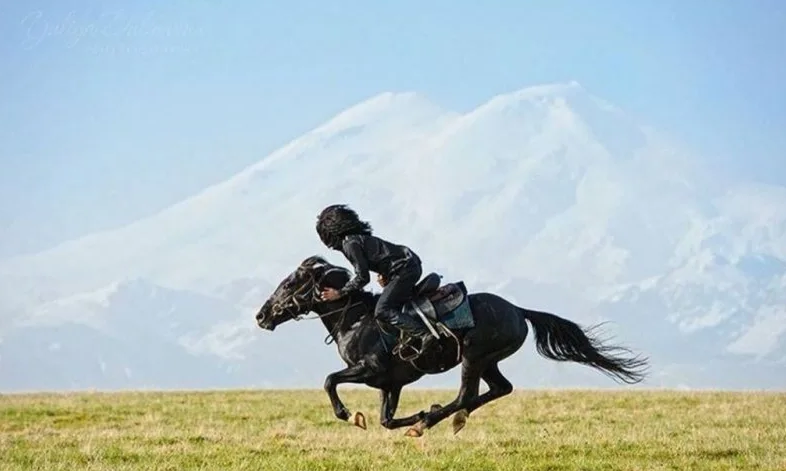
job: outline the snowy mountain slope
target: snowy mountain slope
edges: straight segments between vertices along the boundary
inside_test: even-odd
[[[297,362],[297,357],[283,358],[276,353],[292,343],[284,335],[261,342],[252,316],[219,299],[191,292],[166,289],[141,278],[110,285],[95,292],[83,293],[45,304],[26,318],[5,331],[0,340],[0,384],[3,390],[70,389],[179,388],[234,387],[296,381],[306,386],[313,372],[305,373]],[[317,353],[303,356],[322,370],[337,366],[338,362],[315,358]],[[306,333],[314,334],[318,327],[312,324]],[[277,368],[271,370],[268,366],[272,359]],[[322,338],[320,330],[314,338]]]
[[[8,261],[0,265],[0,276],[23,276],[27,273],[47,273],[58,280],[54,291],[41,294],[44,299],[53,299],[74,291],[95,289],[110,280],[129,277],[145,277],[172,287],[211,289],[239,276],[255,276],[261,264],[275,264],[277,260],[268,256],[287,247],[273,247],[274,233],[282,227],[271,219],[278,214],[290,217],[290,222],[299,222],[281,202],[301,198],[304,189],[330,166],[352,169],[363,163],[367,155],[391,158],[421,139],[453,114],[440,112],[415,94],[382,94],[352,108],[232,178],[151,217],[116,230],[95,234],[69,242],[39,254]],[[284,266],[261,266],[262,273],[289,267],[291,262]],[[311,226],[314,211],[310,210],[305,226]],[[311,239],[311,233],[300,231],[301,240]],[[299,258],[303,250],[298,248],[289,253]],[[287,167],[293,171],[280,172]],[[203,250],[206,243],[211,249]]]
[[[204,296],[218,303],[184,341],[181,333],[167,341],[212,355],[241,368],[250,351],[273,352],[267,347],[284,333],[266,336],[245,324],[279,279],[305,257],[316,252],[345,265],[340,256],[321,247],[312,227],[317,212],[328,203],[349,202],[384,236],[411,245],[424,259],[427,270],[438,270],[449,279],[463,278],[473,290],[491,289],[523,305],[551,310],[582,322],[610,318],[654,357],[665,362],[684,361],[674,350],[690,350],[722,361],[729,368],[734,361],[758,361],[761,368],[783,368],[785,330],[782,326],[786,273],[786,189],[747,182],[720,181],[709,168],[651,128],[637,124],[621,110],[591,95],[575,82],[528,88],[496,97],[465,114],[445,111],[415,93],[386,93],[356,105],[231,178],[157,214],[116,230],[93,234],[34,255],[0,262],[0,309],[14,322],[0,324],[7,337],[15,333],[6,329],[43,319],[82,318],[89,326],[109,317],[107,307],[81,294],[105,288],[112,281],[140,279],[180,296]],[[118,306],[151,320],[160,314],[155,307],[135,304],[137,294],[118,299]],[[664,384],[689,384],[691,379],[671,372]],[[670,363],[658,363],[662,371],[691,371],[691,365],[669,368]],[[318,335],[319,327],[311,325],[307,334],[293,327],[289,335]],[[739,363],[739,375],[752,368]],[[586,378],[568,367],[574,378]]]

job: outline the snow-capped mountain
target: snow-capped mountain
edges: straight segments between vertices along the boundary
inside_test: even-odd
[[[430,269],[441,272],[448,279],[464,279],[472,290],[492,290],[520,304],[548,310],[583,323],[610,318],[617,339],[651,356],[655,373],[649,385],[784,387],[786,375],[786,188],[719,179],[712,168],[616,107],[596,97],[574,82],[528,88],[498,96],[465,114],[444,110],[416,93],[384,93],[352,107],[231,178],[161,212],[127,226],[73,240],[43,252],[0,262],[0,356],[0,376],[7,385],[31,370],[20,339],[40,339],[39,358],[65,358],[47,350],[61,332],[79,344],[82,337],[99,336],[100,353],[80,352],[79,360],[58,366],[64,378],[78,376],[99,355],[114,355],[119,369],[142,351],[175,350],[156,362],[163,376],[148,375],[153,386],[169,372],[205,364],[206,375],[182,373],[183,385],[287,383],[296,369],[315,387],[339,359],[326,359],[320,326],[302,322],[271,334],[256,330],[252,315],[279,280],[306,256],[317,253],[346,265],[339,255],[320,246],[313,227],[317,212],[328,203],[349,202],[384,237],[412,246]],[[548,374],[549,383],[607,384],[577,367],[553,364],[526,351],[508,361],[528,373],[517,384],[542,385],[531,374]],[[255,370],[254,365],[277,354],[273,370]],[[101,388],[101,375],[89,379]]]

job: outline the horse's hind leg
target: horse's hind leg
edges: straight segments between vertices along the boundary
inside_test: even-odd
[[[470,399],[463,409],[458,411],[454,416],[453,421],[453,426],[454,434],[459,432],[466,424],[467,419],[472,412],[483,405],[512,393],[514,387],[510,382],[499,370],[498,363],[494,362],[483,373],[481,377],[488,385],[489,390],[477,397]]]
[[[452,414],[457,411],[465,408],[470,399],[477,397],[480,383],[481,373],[484,370],[485,362],[482,366],[474,362],[465,362],[462,371],[462,381],[460,390],[455,400],[443,407],[432,411],[425,415],[424,419],[418,422],[407,431],[406,435],[412,437],[420,437],[426,429],[432,427]]]
[[[498,371],[498,362],[516,352],[523,344],[524,336],[501,349],[472,360],[464,360],[461,390],[456,400],[444,407],[426,415],[425,419],[414,426],[407,432],[407,436],[420,436],[426,428],[430,428],[456,412],[460,412],[454,420],[454,433],[458,432],[465,424],[470,412],[490,401],[497,399],[512,392],[512,384]],[[480,396],[478,394],[479,384],[481,377],[489,386],[489,391]]]

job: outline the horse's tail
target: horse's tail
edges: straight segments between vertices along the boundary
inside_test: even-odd
[[[552,360],[577,362],[595,368],[613,379],[630,384],[638,383],[646,377],[647,359],[637,356],[623,356],[632,353],[629,349],[623,347],[608,345],[594,336],[594,332],[601,324],[585,329],[573,322],[550,313],[531,310],[520,308],[523,315],[532,325],[534,330],[537,350],[540,355]]]

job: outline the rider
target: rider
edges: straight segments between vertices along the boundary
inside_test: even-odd
[[[415,286],[422,274],[421,260],[412,250],[405,246],[394,244],[373,235],[370,223],[360,220],[356,212],[345,205],[336,204],[326,207],[318,216],[316,230],[322,242],[329,248],[340,251],[353,265],[355,276],[340,290],[326,288],[322,294],[322,299],[328,301],[337,299],[362,288],[370,282],[369,271],[377,272],[383,290],[375,309],[375,317],[392,325],[422,340],[421,352],[425,351],[435,339],[429,331],[411,317],[403,314],[402,309],[405,303],[411,299]]]

